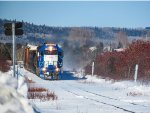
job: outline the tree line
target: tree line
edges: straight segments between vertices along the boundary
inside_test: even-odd
[[[26,35],[30,33],[37,33],[43,35],[43,37],[46,37],[47,34],[49,34],[53,37],[57,38],[62,37],[67,37],[71,36],[69,35],[74,33],[75,37],[76,35],[77,37],[79,32],[80,36],[87,37],[91,37],[107,39],[113,39],[115,37],[116,33],[120,32],[124,32],[127,36],[136,36],[143,37],[149,34],[149,31],[148,27],[144,29],[145,28],[138,29],[140,28],[125,28],[107,27],[65,27],[55,26],[39,25],[35,25],[35,24],[22,21],[23,23],[24,34]],[[4,29],[3,27],[4,23],[9,22],[13,22],[13,20],[1,19],[0,20],[0,34],[2,34],[4,33]],[[85,36],[85,32],[86,30],[86,34]]]

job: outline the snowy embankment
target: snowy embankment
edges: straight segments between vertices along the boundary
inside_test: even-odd
[[[98,78],[95,74],[95,76],[88,75],[86,76],[87,80],[86,78],[85,82],[90,83],[96,83],[108,85],[110,87],[115,90],[126,90],[128,96],[139,96],[137,95],[141,96],[139,95],[143,96],[141,95],[146,96],[150,96],[150,86],[149,84],[145,85],[144,85],[139,82],[135,83],[134,81],[118,81],[114,82],[114,80],[109,80],[103,79],[99,77]]]
[[[43,101],[37,98],[33,98],[29,99],[30,102],[35,109],[41,113],[97,113],[150,113],[150,86],[148,85],[142,85],[139,83],[134,83],[134,81],[119,81],[115,82],[112,80],[107,80],[99,77],[88,75],[84,76],[83,72],[79,73],[64,71],[63,75],[61,80],[54,81],[52,80],[44,80],[40,78],[32,73],[28,71],[23,68],[21,68],[20,70],[19,68],[19,73],[25,76],[31,81],[32,81],[30,84],[31,88],[37,87],[48,90],[55,93],[58,98],[53,100],[49,100]],[[0,80],[5,80],[5,82],[1,82],[1,84],[3,83],[7,85],[7,83],[9,87],[13,87],[12,89],[14,90],[11,95],[15,94],[18,96],[13,97],[16,102],[17,100],[17,105],[16,103],[12,103],[6,108],[16,109],[18,110],[14,111],[12,109],[12,112],[17,113],[33,113],[32,107],[28,104],[27,100],[23,98],[20,94],[21,93],[26,95],[23,96],[26,97],[27,86],[24,83],[24,78],[20,76],[19,79],[19,87],[18,91],[19,93],[17,93],[16,89],[17,85],[16,84],[16,80],[12,77],[11,77],[10,72],[6,74],[10,77],[3,79],[0,78]],[[2,107],[6,109],[3,103]],[[35,89],[31,89],[31,93]],[[7,113],[4,111],[2,111],[2,113]],[[12,107],[9,106],[12,105]]]
[[[64,71],[63,75],[61,80],[55,81],[44,80],[25,70],[21,70],[21,73],[28,76],[32,80],[37,82],[32,85],[40,86],[54,92],[57,95],[58,99],[51,101],[41,101],[38,99],[30,99],[30,103],[31,101],[41,113],[93,113],[145,113],[150,113],[150,90],[149,85],[142,85],[139,83],[134,83],[134,81],[121,81],[115,82],[112,80],[106,80],[102,78],[94,76],[88,75],[84,76],[83,72],[79,73],[75,72]]]
[[[0,113],[34,113],[33,109],[31,105],[29,105],[27,98],[26,100],[27,88],[24,77],[19,77],[19,81],[17,83],[17,78],[16,80],[13,76],[12,78],[12,71],[8,71],[10,72],[4,73],[0,72]],[[18,84],[20,85],[17,85]]]
[[[95,75],[96,76],[86,75],[86,80],[81,83],[92,84],[97,84],[110,90],[108,91],[111,92],[116,92],[111,95],[111,97],[116,98],[116,97],[121,101],[132,103],[139,104],[144,104],[144,106],[149,106],[150,108],[150,84],[145,85],[140,83],[141,82],[138,82],[134,83],[136,82],[129,80],[131,81],[119,81],[109,80],[103,79],[98,76],[98,77]],[[104,92],[103,95],[108,96],[109,94],[108,92],[108,94]]]

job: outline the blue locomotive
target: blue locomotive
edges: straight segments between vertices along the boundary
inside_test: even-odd
[[[56,44],[44,44],[40,46],[27,46],[27,48],[25,50],[25,67],[29,70],[35,73],[39,76],[45,79],[60,79],[62,74],[63,60],[63,51],[61,47]]]

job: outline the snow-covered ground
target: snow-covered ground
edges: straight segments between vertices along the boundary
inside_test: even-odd
[[[139,83],[135,83],[132,81],[128,81],[114,82],[110,80],[105,80],[101,78],[97,78],[96,76],[91,77],[93,76],[88,75],[84,77],[81,76],[81,74],[77,73],[64,72],[62,79],[57,81],[44,80],[29,72],[23,69],[21,69],[21,73],[34,81],[33,86],[38,86],[43,87],[49,89],[49,91],[53,91],[58,97],[58,99],[57,100],[41,102],[40,100],[36,99],[30,99],[30,102],[37,108],[39,112],[44,113],[129,113],[150,113],[150,86],[146,85],[140,85]]]
[[[25,88],[27,88],[25,83],[23,79],[24,79],[23,77],[19,77],[19,89],[17,83],[17,79],[13,78],[12,75],[12,71],[8,71],[10,72],[4,73],[0,72],[0,113],[34,113],[32,106],[30,105],[29,104],[28,100],[23,96],[25,95],[21,95],[21,93],[23,94],[27,94],[27,89]]]

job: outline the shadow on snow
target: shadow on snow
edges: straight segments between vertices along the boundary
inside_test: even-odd
[[[60,80],[78,80],[87,79],[85,77],[81,78],[79,78],[75,76],[74,75],[74,74],[68,71],[64,71],[62,75],[61,76]]]
[[[83,80],[83,79],[87,79],[85,77],[79,78],[80,77],[74,76],[74,74],[68,71],[63,71],[62,75],[61,76],[59,76],[59,80]],[[53,79],[44,79],[44,76],[43,77],[42,76],[40,78],[45,80],[53,80]],[[55,79],[54,80],[55,80]]]

